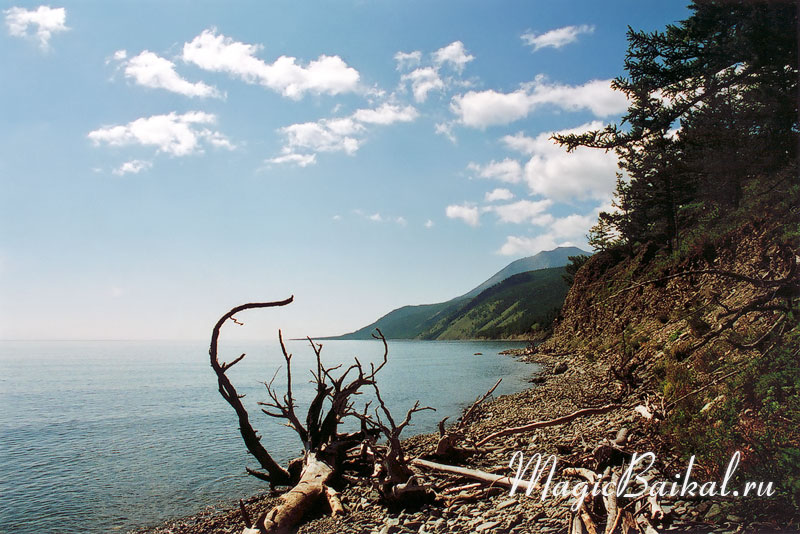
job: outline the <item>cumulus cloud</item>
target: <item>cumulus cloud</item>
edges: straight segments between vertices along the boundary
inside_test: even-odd
[[[422,52],[417,50],[409,53],[399,51],[393,56],[397,64],[397,70],[404,70],[408,68],[414,67],[420,64],[422,56]]]
[[[516,160],[509,158],[499,161],[492,161],[486,165],[482,165],[472,162],[468,164],[467,168],[481,178],[493,179],[509,183],[516,183],[520,182],[523,176],[523,170],[521,164]]]
[[[509,256],[533,255],[544,250],[551,250],[557,247],[556,241],[552,235],[548,234],[544,234],[532,237],[520,236],[507,236],[506,241],[498,251],[499,254]]]
[[[111,171],[114,174],[120,176],[127,174],[137,174],[142,171],[148,169],[152,167],[152,162],[148,161],[135,159],[124,163],[119,167]]]
[[[394,104],[385,103],[374,109],[359,109],[353,115],[353,120],[366,124],[371,124],[388,125],[397,122],[410,122],[414,120],[418,117],[418,112],[412,105],[402,107]]]
[[[499,254],[513,256],[534,254],[544,250],[550,250],[558,246],[586,246],[586,236],[590,227],[596,222],[597,212],[589,215],[574,214],[566,217],[555,219],[549,223],[549,231],[535,236],[507,236],[506,241],[498,251]]]
[[[357,151],[363,141],[355,135],[363,131],[364,127],[351,118],[339,118],[335,119],[323,119],[319,121],[294,124],[279,129],[286,137],[286,149],[291,152],[297,149],[306,149],[315,152],[336,152],[341,151],[351,155]]]
[[[306,154],[289,153],[273,158],[267,160],[268,163],[279,164],[293,164],[302,168],[316,163],[316,154]],[[333,218],[338,221],[337,216]]]
[[[605,201],[610,195],[616,183],[617,159],[614,153],[582,147],[569,153],[550,139],[553,133],[547,132],[533,138],[520,134],[502,137],[502,140],[508,147],[531,156],[524,169],[524,179],[532,193],[556,200],[569,202],[591,198]],[[602,123],[595,121],[572,129],[555,132],[561,134],[578,133],[602,128]]]
[[[272,63],[268,63],[255,56],[262,46],[239,42],[218,33],[214,30],[206,30],[189,42],[184,44],[182,57],[184,61],[192,63],[205,70],[216,72],[223,72],[243,80],[248,83],[256,83],[269,88],[289,98],[300,99],[308,92],[316,94],[337,94],[357,91],[360,76],[357,70],[349,66],[338,56],[321,55],[318,59],[310,62],[305,66],[298,64],[296,58],[282,55]]]
[[[202,82],[193,83],[183,78],[176,72],[174,63],[149,51],[145,51],[125,62],[124,73],[126,77],[145,87],[163,89],[190,97],[221,97],[222,95],[217,89]],[[115,52],[114,58],[124,61],[127,56],[125,50]]]
[[[474,60],[474,56],[467,54],[464,44],[460,41],[455,41],[446,46],[439,49],[432,54],[433,61],[438,67],[446,64],[451,66],[455,70],[461,74],[466,64]]]
[[[548,31],[541,34],[537,34],[529,31],[520,36],[524,43],[532,47],[534,52],[542,48],[550,47],[555,48],[560,48],[566,45],[577,41],[579,35],[593,33],[595,27],[591,25],[580,25],[578,26],[572,25]]]
[[[428,219],[424,224],[425,228],[429,229],[433,227],[434,226],[434,222],[430,219]]]
[[[441,91],[445,89],[445,84],[439,76],[438,71],[432,67],[419,68],[401,77],[401,81],[410,83],[415,101],[420,102],[424,102],[427,98],[429,92],[435,90]]]
[[[579,238],[586,235],[591,227],[597,222],[597,213],[586,215],[573,214],[566,217],[555,219],[550,225],[553,236],[561,238]]]
[[[38,39],[40,47],[44,50],[49,49],[49,42],[53,34],[65,31],[69,29],[66,25],[66,8],[52,8],[48,6],[40,6],[33,10],[29,10],[19,7],[12,7],[4,11],[6,25],[11,36],[20,37],[33,37]]]
[[[480,215],[478,207],[467,204],[461,205],[450,205],[446,207],[445,213],[448,218],[457,219],[461,219],[467,224],[474,227],[478,226],[479,224]]]
[[[503,188],[498,188],[486,193],[484,198],[486,202],[490,202],[510,200],[514,198],[514,194],[510,190]]]
[[[355,154],[363,143],[368,125],[389,125],[400,122],[410,122],[418,118],[418,111],[412,106],[403,106],[385,103],[378,107],[370,109],[359,109],[347,117],[321,119],[315,122],[298,123],[283,127],[279,131],[286,137],[282,155],[267,161],[274,163],[291,163],[305,166],[316,162],[315,157],[310,159],[311,153],[324,152],[343,152],[349,155]]]
[[[623,93],[611,89],[611,80],[593,80],[577,86],[549,83],[542,76],[533,81],[524,85],[519,89],[509,93],[498,92],[494,90],[470,91],[464,94],[454,96],[451,102],[451,109],[462,125],[478,128],[484,128],[488,126],[507,124],[523,118],[539,107],[551,106],[568,111],[588,110],[599,118],[621,113],[627,109],[627,100]]]
[[[104,127],[90,132],[87,137],[96,145],[105,144],[112,146],[140,145],[156,147],[158,151],[175,156],[185,156],[202,151],[202,145],[207,144],[217,147],[231,149],[235,148],[222,133],[204,127],[216,123],[216,115],[198,111],[193,111],[182,114],[172,113],[139,118],[127,124]]]
[[[498,205],[485,207],[484,210],[496,213],[501,222],[505,222],[519,224],[528,222],[539,225],[543,225],[552,222],[553,218],[543,212],[552,205],[552,200],[547,199],[538,201],[520,200],[510,204]]]

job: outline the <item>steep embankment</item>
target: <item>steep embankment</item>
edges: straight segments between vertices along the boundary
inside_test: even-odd
[[[800,457],[800,363],[797,358],[798,332],[797,206],[788,211],[772,213],[768,207],[740,223],[728,222],[724,228],[707,228],[689,237],[681,251],[670,253],[653,246],[642,246],[632,258],[620,251],[598,253],[578,272],[551,337],[539,350],[561,359],[571,368],[599,367],[605,369],[604,387],[609,388],[615,401],[646,406],[652,414],[638,437],[654,445],[663,461],[685,466],[693,454],[698,462],[694,476],[701,480],[720,480],[734,451],[743,454],[735,481],[772,480],[779,491],[773,498],[722,502],[713,510],[718,516],[772,514],[772,520],[790,521],[800,503],[800,478],[797,473],[797,462]],[[708,504],[697,513],[701,519],[709,508]]]

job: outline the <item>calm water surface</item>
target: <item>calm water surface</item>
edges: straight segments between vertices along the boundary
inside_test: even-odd
[[[120,531],[194,513],[211,504],[228,504],[264,489],[265,484],[245,474],[245,466],[258,467],[243,447],[234,412],[217,393],[215,376],[207,361],[207,345],[203,342],[143,342],[97,341],[93,342],[0,342],[0,533],[84,533]],[[497,395],[520,391],[537,368],[496,353],[520,343],[390,341],[389,362],[378,377],[382,394],[393,413],[403,415],[416,399],[438,411],[416,413],[407,435],[433,431],[439,418],[454,416],[503,376]],[[220,359],[229,361],[245,351],[249,356],[228,373],[244,398],[253,422],[271,454],[282,463],[300,453],[300,443],[294,432],[261,414],[255,402],[266,398],[262,381],[270,379],[283,361],[276,344],[241,344],[222,346]],[[380,361],[383,346],[377,341],[324,341],[323,360],[331,365],[358,357],[363,362]],[[303,412],[313,392],[308,371],[314,366],[313,354],[306,342],[288,342],[293,357],[294,393]],[[280,373],[274,384],[283,387]]]

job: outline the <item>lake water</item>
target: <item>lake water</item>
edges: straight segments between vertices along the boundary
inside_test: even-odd
[[[258,467],[243,445],[233,409],[220,397],[203,342],[162,342],[95,341],[91,342],[0,342],[0,533],[86,533],[120,531],[194,513],[209,505],[227,504],[265,489],[265,484],[245,474],[245,466]],[[503,376],[497,395],[520,391],[537,368],[497,353],[521,343],[389,341],[389,362],[378,376],[381,393],[395,416],[400,418],[416,399],[438,410],[416,413],[406,435],[434,431],[437,421],[446,416],[457,417],[462,409]],[[228,373],[244,398],[252,420],[269,452],[283,464],[300,453],[301,444],[294,432],[260,413],[255,401],[267,399],[262,381],[270,379],[283,361],[276,343],[222,345],[220,361],[229,361],[243,352],[249,355]],[[383,351],[379,341],[324,341],[323,361],[330,365],[351,362],[355,355],[363,362],[379,361]],[[313,392],[308,371],[316,366],[308,342],[291,341],[294,393],[303,414]],[[283,369],[274,382],[283,391]]]

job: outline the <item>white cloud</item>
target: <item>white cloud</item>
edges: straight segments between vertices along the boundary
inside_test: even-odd
[[[430,219],[428,219],[424,224],[425,228],[431,229],[434,225],[434,222]]]
[[[352,115],[353,119],[361,123],[370,124],[388,125],[397,122],[410,122],[414,120],[418,117],[418,111],[412,106],[402,106],[385,103],[379,107],[374,109],[359,109]]]
[[[554,220],[550,226],[552,232],[555,237],[568,238],[575,238],[579,239],[587,234],[589,230],[597,221],[597,213],[585,215],[574,214]]]
[[[427,98],[429,92],[433,90],[441,91],[445,89],[445,84],[439,76],[437,70],[432,67],[425,67],[416,69],[408,74],[404,74],[401,78],[401,82],[410,82],[415,100],[418,102],[424,102]]]
[[[394,58],[397,63],[397,70],[405,70],[405,69],[417,66],[420,64],[422,55],[421,51],[417,51],[409,52],[409,53],[398,51],[394,56]]]
[[[382,214],[379,211],[371,214],[367,213],[360,209],[355,209],[352,213],[366,220],[377,223],[381,223],[392,222],[403,227],[407,226],[407,220],[402,216],[390,216]]]
[[[434,63],[438,66],[448,64],[459,73],[463,71],[465,65],[474,59],[474,56],[468,54],[465,49],[464,44],[460,41],[456,41],[436,51],[432,54]]]
[[[451,205],[446,207],[445,213],[448,218],[461,219],[467,224],[474,227],[478,226],[480,216],[479,209],[475,206],[466,204],[462,205]]]
[[[527,222],[539,225],[549,224],[554,219],[543,212],[552,205],[552,201],[548,199],[538,201],[520,200],[510,204],[490,206],[483,209],[486,211],[492,211],[498,215],[500,221],[510,223],[519,224]]]
[[[316,161],[315,159],[308,160],[308,154],[300,154],[304,151],[317,152],[343,152],[349,155],[355,154],[363,143],[367,129],[365,125],[390,125],[397,122],[410,122],[418,118],[418,111],[412,106],[402,106],[386,103],[376,108],[370,109],[360,109],[346,117],[323,119],[318,121],[294,124],[284,127],[279,130],[285,137],[284,155],[268,161],[275,163],[293,162],[304,166]],[[305,165],[300,163],[306,161]]]
[[[213,30],[206,30],[189,42],[184,44],[182,59],[191,62],[203,69],[215,72],[224,72],[241,79],[248,83],[257,83],[274,90],[289,98],[299,99],[307,92],[318,94],[336,94],[357,91],[360,76],[357,70],[349,66],[338,56],[321,55],[318,59],[310,62],[305,66],[297,64],[295,57],[281,56],[272,63],[267,63],[255,56],[261,47],[236,41]]]
[[[52,8],[48,6],[40,6],[33,10],[29,10],[19,7],[12,7],[4,11],[6,24],[10,35],[17,37],[34,37],[38,39],[41,48],[45,50],[49,48],[49,42],[53,34],[65,31],[69,29],[65,24],[66,18],[66,8]]]
[[[202,82],[192,83],[183,78],[176,72],[174,63],[149,51],[145,50],[125,63],[124,73],[126,77],[132,79],[138,84],[146,87],[163,89],[190,97],[222,97],[221,93],[217,89]],[[124,51],[115,52],[115,59],[119,53]]]
[[[152,162],[148,161],[135,159],[124,163],[119,167],[111,171],[114,174],[120,176],[127,174],[137,174],[142,171],[148,169],[152,167]]]
[[[488,202],[501,201],[510,200],[514,198],[514,194],[510,190],[503,188],[497,188],[485,194],[485,201]]]
[[[123,49],[116,51],[113,56],[113,59],[117,61],[122,61],[126,59],[127,57],[127,51]]]
[[[509,93],[501,93],[490,89],[485,91],[472,91],[453,97],[451,104],[451,109],[458,117],[460,122],[467,126],[482,128],[487,126],[499,124],[506,124],[525,117],[533,107],[528,94],[522,89]]]
[[[552,250],[558,246],[553,236],[549,234],[543,234],[541,235],[532,237],[508,236],[505,242],[498,251],[499,254],[509,256],[533,255],[544,250]]]
[[[552,220],[549,224],[550,228],[548,232],[535,236],[507,236],[506,241],[498,251],[499,254],[515,256],[520,255],[529,255],[537,253],[543,250],[550,250],[558,246],[586,246],[586,235],[592,225],[596,222],[598,209],[588,216],[575,214],[562,218]]]
[[[546,132],[532,138],[519,134],[503,137],[502,141],[510,148],[531,156],[524,169],[524,178],[532,193],[561,201],[570,201],[592,198],[600,200],[608,199],[616,184],[617,158],[615,153],[583,147],[578,148],[570,153],[550,139],[552,133]],[[572,129],[556,132],[561,134],[578,133],[602,128],[602,122],[595,121]]]
[[[332,217],[332,220],[337,221],[339,221],[343,218],[339,215],[337,214]]]
[[[316,154],[306,154],[289,153],[273,158],[267,160],[268,163],[279,164],[293,164],[302,168],[316,163]]]
[[[486,165],[482,165],[472,162],[468,164],[467,168],[481,178],[494,179],[504,182],[511,183],[516,183],[520,182],[523,176],[523,171],[522,167],[518,161],[510,158],[507,158],[501,161],[492,161]]]
[[[213,146],[230,149],[235,148],[224,135],[217,131],[213,131],[202,126],[216,123],[216,116],[205,112],[193,111],[178,115],[174,112],[164,115],[156,115],[137,119],[127,124],[100,128],[89,133],[88,137],[96,146],[103,143],[113,146],[139,145],[156,147],[160,151],[176,156],[184,156],[202,151],[202,143],[207,143]]]
[[[279,129],[286,137],[285,151],[292,152],[296,149],[304,149],[316,152],[333,152],[342,151],[352,156],[359,148],[363,141],[353,135],[361,132],[365,128],[350,118],[341,118],[337,119],[323,119],[319,121],[295,124]]]
[[[594,26],[590,25],[585,25],[575,26],[573,25],[551,30],[541,34],[536,34],[530,31],[523,34],[520,38],[535,51],[546,47],[559,48],[576,41],[580,34],[591,34],[594,30]]]
[[[435,124],[435,133],[444,136],[454,144],[458,141],[453,133],[453,122],[443,122]]]
[[[519,89],[509,93],[504,93],[493,90],[473,91],[454,96],[451,102],[451,110],[463,125],[479,128],[495,125],[507,124],[525,117],[538,107],[549,105],[568,111],[576,111],[587,110],[600,117],[621,113],[627,109],[627,100],[623,93],[611,89],[611,80],[594,80],[575,86],[548,83],[542,76],[533,81],[524,85]]]

